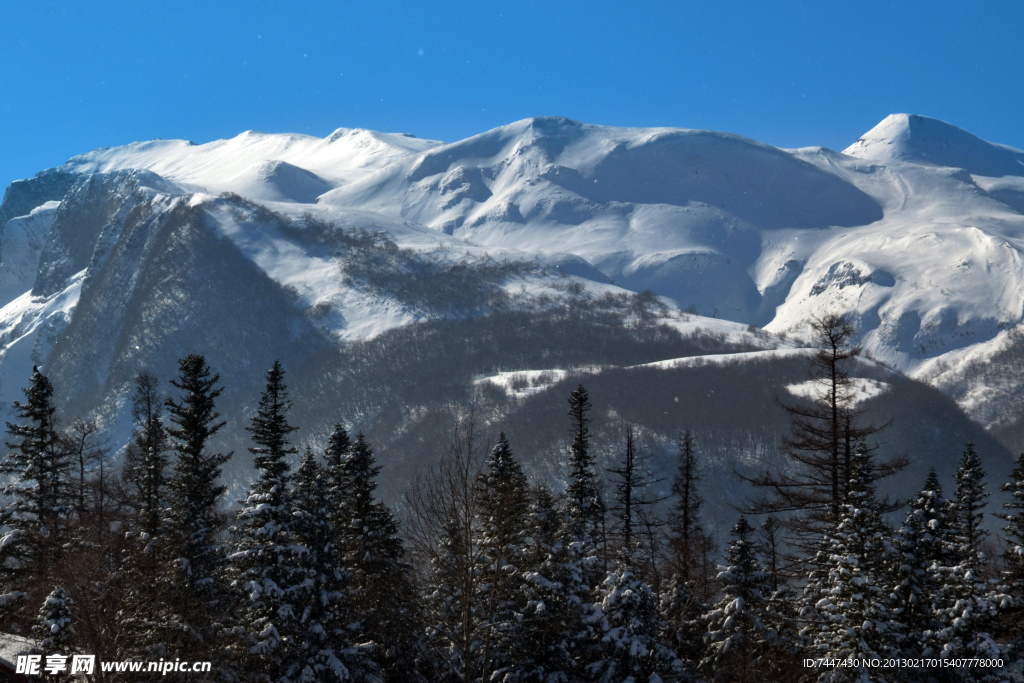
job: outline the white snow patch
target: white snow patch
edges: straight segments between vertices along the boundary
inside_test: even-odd
[[[891,385],[885,382],[869,378],[853,377],[850,381],[849,391],[852,407],[884,393],[890,389]],[[817,400],[826,395],[828,388],[820,382],[813,380],[809,380],[805,382],[785,386],[792,395],[802,398]]]

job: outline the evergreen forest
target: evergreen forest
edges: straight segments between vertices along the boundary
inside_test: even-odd
[[[506,434],[483,434],[471,406],[463,409],[435,466],[421,471],[396,508],[386,505],[375,491],[386,471],[357,425],[337,424],[324,444],[304,446],[294,418],[285,368],[274,362],[246,426],[255,470],[242,500],[230,501],[220,475],[233,453],[214,451],[211,439],[226,425],[217,410],[221,379],[201,354],[182,358],[173,379],[139,371],[131,399],[134,432],[130,444],[106,444],[98,424],[57,415],[50,379],[35,368],[6,430],[7,453],[0,463],[0,633],[32,638],[40,653],[87,653],[102,661],[212,661],[210,673],[171,672],[167,680],[273,683],[415,682],[574,683],[957,681],[1024,681],[1024,453],[1008,482],[988,480],[980,451],[966,442],[954,479],[944,482],[934,471],[898,501],[876,493],[878,481],[898,474],[921,453],[882,457],[877,446],[887,425],[868,424],[858,410],[847,366],[859,353],[850,321],[827,313],[810,321],[815,337],[810,371],[818,391],[810,403],[783,404],[790,421],[783,467],[745,476],[750,496],[742,501],[706,500],[700,487],[705,467],[695,425],[679,425],[675,470],[657,471],[633,426],[624,422],[615,467],[599,469],[592,434],[595,417],[584,385],[566,397],[564,423],[569,445],[561,485],[528,478]],[[704,523],[710,509],[727,509],[735,520],[726,543],[716,542]],[[93,680],[139,680],[138,674],[97,671]],[[998,506],[988,500],[997,489],[1006,495]],[[995,515],[1002,533],[989,531]]]

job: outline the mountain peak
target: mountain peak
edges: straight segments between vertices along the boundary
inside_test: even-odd
[[[888,161],[905,161],[940,166],[962,168],[975,175],[990,176],[1024,175],[1024,152],[1006,146],[988,142],[958,127],[938,119],[912,114],[899,113],[889,115],[843,152],[848,155],[869,160]]]

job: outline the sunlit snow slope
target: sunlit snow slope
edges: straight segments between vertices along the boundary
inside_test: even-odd
[[[384,256],[350,240],[343,250],[325,247],[324,229],[377,231],[393,242],[392,265],[410,278],[433,277],[446,268],[478,268],[489,286],[537,299],[560,288],[558,275],[570,275],[595,297],[622,289],[662,294],[682,310],[800,336],[810,316],[833,310],[851,313],[866,352],[902,371],[948,386],[950,373],[1005,346],[1000,340],[1024,321],[1024,152],[986,141],[936,119],[895,113],[841,153],[822,148],[780,149],[727,133],[691,130],[609,128],[554,117],[526,119],[448,145],[397,134],[341,129],[326,138],[246,132],[232,139],[199,145],[179,140],[144,142],[82,154],[58,169],[10,186],[0,214],[5,229],[0,247],[0,320],[11,359],[16,333],[58,335],[115,255],[143,263],[172,217],[231,245],[231,252],[290,295],[326,340],[365,339],[439,314],[440,306],[373,274]],[[961,404],[974,416],[985,416],[984,403],[1001,400],[999,390],[974,391],[961,389]],[[33,340],[37,360],[48,346]],[[1015,392],[1024,382],[1012,377],[1007,384]]]

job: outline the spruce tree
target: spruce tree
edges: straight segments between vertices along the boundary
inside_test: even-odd
[[[166,505],[168,468],[167,439],[162,417],[162,403],[156,376],[147,372],[139,372],[135,378],[132,399],[132,415],[134,423],[132,438],[126,449],[123,480],[128,492],[128,504],[136,513],[136,529],[150,538],[160,535]]]
[[[242,647],[249,655],[242,658],[251,669],[276,680],[284,675],[282,652],[292,645],[283,641],[294,637],[298,607],[291,603],[288,590],[293,581],[291,525],[292,517],[288,499],[289,456],[298,450],[289,446],[288,436],[297,429],[288,423],[287,415],[290,405],[280,363],[276,361],[266,375],[266,386],[261,396],[258,408],[247,428],[256,446],[248,448],[253,455],[257,478],[242,505],[233,528],[230,556],[230,574],[233,586],[243,597],[243,628]]]
[[[895,587],[896,607],[899,617],[906,630],[904,652],[907,657],[938,657],[940,649],[934,635],[941,627],[936,612],[945,573],[951,565],[952,531],[949,504],[943,497],[941,485],[934,467],[929,473],[923,488],[910,505],[910,509],[896,537],[896,542],[900,558],[898,582]]]
[[[658,599],[649,586],[636,576],[628,561],[619,561],[596,591],[595,602],[587,619],[597,632],[597,640],[587,658],[586,668],[587,680],[600,683],[655,682],[675,679],[683,674],[684,664],[674,651],[660,642],[658,636],[662,630],[658,610]]]
[[[63,587],[56,586],[45,600],[39,613],[37,624],[33,628],[32,634],[39,644],[40,649],[46,654],[57,653],[67,654],[71,649],[71,642],[75,632],[72,623],[72,613],[73,601]]]
[[[903,634],[892,597],[898,558],[891,541],[892,532],[883,520],[881,505],[875,496],[870,455],[861,447],[854,455],[849,491],[849,501],[841,506],[839,519],[833,530],[826,534],[822,548],[826,555],[827,576],[812,582],[818,590],[815,603],[817,622],[811,635],[813,656],[838,660],[874,658],[899,655]],[[823,681],[866,680],[877,673],[862,666],[824,670],[818,679]]]
[[[596,469],[596,460],[590,449],[589,413],[591,409],[588,392],[580,385],[570,394],[569,403],[570,431],[572,438],[569,462],[570,467],[569,480],[566,492],[568,502],[567,515],[570,522],[569,531],[572,541],[582,541],[597,545],[603,544],[605,507],[601,492],[601,486]]]
[[[1005,545],[1002,555],[1004,566],[1002,578],[1012,605],[1006,608],[1008,629],[1015,648],[1019,651],[1024,643],[1024,603],[1024,452],[1018,456],[1009,481],[1002,486],[1002,490],[1010,495],[1009,500],[1003,504],[1004,513],[998,516],[1007,523],[1003,528],[1005,535]]]
[[[980,457],[972,443],[968,443],[961,458],[955,477],[956,484],[955,497],[950,504],[951,528],[951,566],[945,569],[940,595],[939,617],[943,627],[937,635],[942,650],[939,656],[944,658],[999,657],[1000,649],[988,631],[998,617],[998,607],[1004,597],[991,591],[984,575],[985,556],[980,546],[988,533],[982,528],[983,512],[988,495],[984,483],[985,474]]]
[[[230,607],[228,591],[224,581],[225,552],[217,537],[224,527],[217,508],[225,489],[218,481],[222,466],[233,455],[208,451],[208,442],[224,425],[215,409],[215,400],[223,390],[216,386],[220,375],[212,375],[203,356],[193,354],[179,361],[179,377],[171,382],[181,393],[180,399],[169,398],[165,401],[172,427],[167,429],[171,448],[175,455],[173,472],[168,482],[168,512],[165,522],[167,546],[163,553],[164,563],[158,582],[158,591],[163,603],[154,621],[154,654],[187,657],[191,659],[212,658],[222,634]]]
[[[726,564],[718,576],[724,596],[704,618],[707,624],[706,649],[700,667],[716,679],[743,682],[763,679],[767,671],[772,668],[777,647],[778,634],[771,629],[767,616],[770,593],[769,577],[758,561],[753,528],[742,515],[731,531],[732,539],[726,554]]]
[[[281,647],[281,681],[288,683],[359,683],[379,680],[379,669],[372,663],[362,647],[354,645],[348,617],[354,612],[347,601],[345,590],[349,577],[341,565],[339,550],[335,543],[336,534],[330,522],[331,512],[327,481],[311,449],[307,449],[295,474],[290,501],[293,520],[291,526],[294,560],[289,564],[294,571],[284,600],[295,606],[291,636]]]
[[[57,430],[52,383],[34,367],[28,387],[23,390],[27,401],[13,403],[20,423],[7,423],[7,432],[12,440],[6,443],[11,450],[0,466],[0,477],[7,480],[2,492],[9,500],[2,520],[7,527],[3,535],[3,546],[0,550],[0,576],[6,584],[0,586],[0,612],[14,629],[27,628],[28,613],[22,612],[29,605],[18,596],[38,594],[38,589],[48,583],[67,551],[73,510],[69,458]]]
[[[522,573],[524,569],[526,532],[529,512],[529,492],[527,480],[505,436],[502,432],[477,481],[481,523],[480,547],[482,551],[480,568],[482,583],[479,599],[479,606],[484,632],[482,646],[483,676],[493,672],[499,679],[509,675],[517,667],[513,655],[523,635]]]
[[[359,622],[359,640],[375,644],[372,655],[388,680],[399,680],[413,668],[414,622],[413,590],[409,567],[403,560],[405,552],[395,517],[386,504],[375,500],[376,478],[381,469],[375,462],[373,451],[360,432],[351,444],[344,429],[336,427],[330,439],[326,455],[325,478],[331,512],[337,525],[334,538],[340,553],[340,562],[348,574],[347,603],[353,611],[353,621]]]
[[[580,638],[586,629],[583,623],[583,607],[588,597],[579,580],[581,573],[563,539],[562,521],[552,493],[544,484],[538,484],[532,489],[526,527],[528,532],[524,542],[523,570],[520,585],[522,591],[523,619],[519,637],[511,653],[514,664],[514,680],[536,683],[551,683],[575,680],[579,672],[573,655],[579,648]]]

